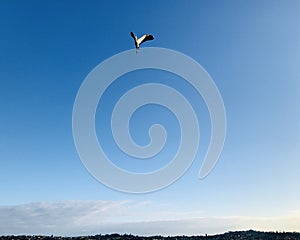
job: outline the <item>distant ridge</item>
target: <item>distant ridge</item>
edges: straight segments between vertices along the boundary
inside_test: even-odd
[[[206,239],[213,240],[236,240],[240,239],[245,240],[300,240],[300,232],[265,232],[250,230],[247,231],[239,231],[227,232],[223,234],[212,235],[186,236],[185,235],[179,236],[170,236],[166,237],[158,235],[156,236],[139,236],[128,234],[111,234],[87,236],[67,237],[55,236],[33,235],[18,235],[0,236],[0,240],[202,240]]]

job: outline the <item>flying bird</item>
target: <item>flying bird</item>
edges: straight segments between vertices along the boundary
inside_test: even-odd
[[[142,44],[144,42],[151,40],[155,39],[154,38],[153,36],[149,34],[145,34],[139,38],[137,38],[137,36],[132,32],[130,32],[130,34],[134,40],[136,49],[136,54],[138,51],[141,43]]]

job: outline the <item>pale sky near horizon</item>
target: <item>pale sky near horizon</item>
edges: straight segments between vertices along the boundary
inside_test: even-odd
[[[74,235],[117,232],[147,235],[202,234],[244,229],[300,231],[300,107],[300,1],[291,1],[172,1],[131,2],[119,1],[6,1],[0,1],[0,163],[0,234],[41,234]],[[77,91],[85,78],[94,67],[111,56],[135,47],[129,31],[133,31],[138,35],[149,32],[155,36],[154,41],[144,43],[144,47],[159,47],[172,49],[186,54],[201,64],[212,77],[223,99],[227,117],[227,135],[223,151],[215,168],[204,180],[198,180],[197,175],[208,146],[210,130],[209,117],[205,104],[185,87],[201,121],[201,132],[200,149],[196,159],[185,175],[167,188],[148,194],[130,194],[112,190],[93,178],[81,163],[74,144],[72,133],[72,110]],[[146,135],[139,134],[143,125],[138,122],[154,121],[154,113],[158,113],[159,121],[168,125],[170,137],[165,154],[169,157],[178,143],[178,126],[175,118],[162,108],[152,108],[136,114],[132,124],[133,137],[143,144],[147,143]],[[97,109],[98,131],[103,117],[107,118],[112,99],[104,99],[105,109]],[[136,170],[135,162],[121,161],[118,151],[110,150],[110,156],[117,156],[115,163],[121,167]],[[164,74],[162,80],[153,73],[156,82],[168,82],[171,86],[181,80]],[[150,161],[138,167],[139,171],[154,170]],[[131,77],[137,81],[149,76],[142,71]],[[123,84],[115,95],[111,94],[115,98],[130,85]],[[110,148],[111,139],[102,138],[100,142]],[[167,162],[165,159],[155,167],[163,165]]]

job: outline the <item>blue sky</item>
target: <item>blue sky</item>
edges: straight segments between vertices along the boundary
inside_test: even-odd
[[[193,234],[216,233],[231,230],[254,228],[260,230],[291,230],[300,231],[300,192],[299,188],[300,150],[300,67],[300,2],[291,1],[176,1],[170,2],[76,1],[0,1],[0,8],[0,162],[0,212],[6,216],[7,222],[0,222],[0,234],[30,233],[57,234],[69,234],[94,233],[99,229],[104,232],[130,232],[140,234]],[[83,166],[77,154],[72,135],[72,109],[78,89],[89,72],[101,62],[111,56],[134,47],[129,31],[139,35],[148,32],[155,36],[155,40],[144,45],[174,49],[191,57],[201,64],[213,78],[223,98],[227,116],[227,135],[224,149],[214,170],[203,180],[198,180],[197,175],[207,148],[209,139],[209,117],[203,102],[199,101],[199,105],[193,104],[201,121],[201,139],[198,157],[184,176],[170,186],[157,192],[139,195],[122,193],[111,189],[96,181]],[[147,114],[158,113],[161,122],[176,122],[169,113],[152,106]],[[170,124],[171,138],[166,155],[171,154],[176,144],[176,123]],[[156,79],[175,84],[180,80],[171,75],[153,73]],[[145,112],[136,114],[132,124],[148,121]],[[194,104],[199,99],[189,89],[184,88]],[[72,229],[67,226],[71,219],[80,224]],[[124,168],[135,169],[135,164],[122,162]],[[137,132],[132,135],[142,142],[147,140]],[[27,223],[37,221],[36,229],[29,229]],[[138,80],[143,77],[143,71],[131,77]],[[98,108],[97,117],[101,125],[102,114]],[[109,111],[109,98],[103,111]],[[144,167],[151,170],[151,164],[145,163]],[[120,156],[120,153],[112,151],[112,155]],[[143,165],[137,169],[143,171]],[[95,226],[89,223],[96,222]]]

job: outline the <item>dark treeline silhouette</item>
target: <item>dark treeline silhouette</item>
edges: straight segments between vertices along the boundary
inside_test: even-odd
[[[162,236],[151,236],[147,237],[143,236],[137,236],[129,234],[111,234],[88,236],[69,237],[53,236],[31,235],[33,236],[24,235],[20,235],[16,236],[12,235],[8,236],[0,236],[0,240],[203,240],[207,239],[212,240],[270,240],[300,240],[300,233],[296,232],[262,232],[251,230],[247,231],[242,231],[228,232],[223,234],[213,235],[191,236],[170,236],[166,237]]]

